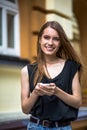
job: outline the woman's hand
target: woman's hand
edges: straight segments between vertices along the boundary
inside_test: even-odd
[[[48,95],[48,96],[55,95],[56,91],[56,85],[53,83],[48,84],[38,83],[35,88],[36,95],[37,93],[39,96]]]

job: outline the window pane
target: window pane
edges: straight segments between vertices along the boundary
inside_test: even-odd
[[[7,42],[7,46],[10,48],[14,48],[14,15],[10,14],[7,14],[7,40],[8,38]]]
[[[15,0],[6,0],[13,3],[16,3]]]
[[[0,47],[2,44],[2,9],[0,7]]]

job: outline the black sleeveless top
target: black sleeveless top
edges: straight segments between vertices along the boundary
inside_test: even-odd
[[[31,112],[32,115],[37,117],[42,120],[45,119],[53,121],[60,121],[67,120],[71,121],[76,119],[78,114],[78,109],[72,107],[66,104],[61,100],[57,97],[53,95],[54,96],[50,96],[44,95],[45,96],[40,96],[32,109]],[[41,82],[44,83],[55,83],[56,85],[57,86],[64,91],[70,94],[72,94],[72,81],[75,74],[80,68],[80,65],[73,61],[69,60],[68,59],[65,63],[65,64],[60,74],[58,74],[55,78],[51,79],[47,78],[49,77],[44,76]],[[34,75],[37,68],[37,64],[28,64],[28,69],[30,84],[30,91],[32,92],[34,88],[33,82],[34,80]]]

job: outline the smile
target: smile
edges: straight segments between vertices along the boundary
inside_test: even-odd
[[[47,51],[53,51],[55,49],[52,47],[46,47]]]

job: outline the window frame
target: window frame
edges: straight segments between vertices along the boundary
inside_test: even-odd
[[[19,56],[20,56],[20,42],[19,35],[20,35],[19,32],[20,34],[19,29],[19,18],[18,5],[17,0],[14,1],[17,3],[12,3],[8,1],[4,0],[0,0],[0,8],[2,8],[2,45],[0,47],[0,54],[6,55]],[[7,32],[8,34],[7,29],[7,16],[8,12],[9,12],[14,15],[14,48],[8,48],[7,45]]]

